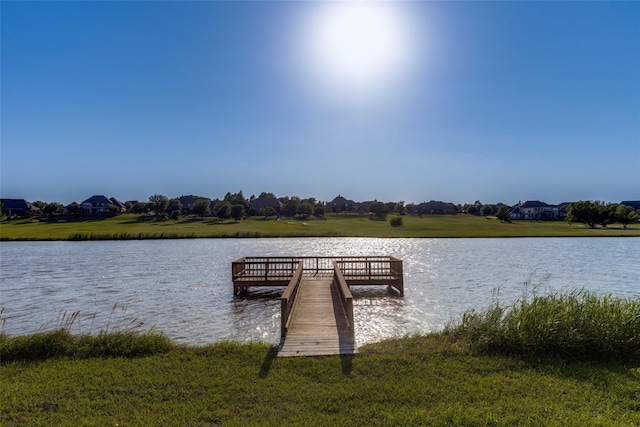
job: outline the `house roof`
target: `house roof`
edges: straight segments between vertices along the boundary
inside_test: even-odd
[[[278,211],[282,208],[282,204],[277,198],[273,197],[258,197],[251,202],[251,207],[255,209],[259,210],[263,209],[267,207],[272,207]]]
[[[368,210],[369,206],[375,201],[364,201],[362,202],[354,202],[353,207],[354,205],[354,209],[365,211]]]
[[[335,206],[344,206],[348,204],[353,207],[356,203],[352,200],[346,199],[346,198],[340,195],[339,195],[333,199],[329,204]]]
[[[423,211],[443,211],[450,210],[455,211],[456,207],[453,203],[438,201],[430,200],[432,201],[420,203],[417,207],[418,210]]]
[[[197,197],[193,195],[189,195],[185,196],[184,195],[179,198],[180,202],[183,207],[188,207],[194,204],[197,198]]]
[[[26,211],[39,211],[40,209],[23,199],[0,199],[0,202],[2,202],[3,209],[19,210]]]
[[[82,204],[86,204],[84,203],[91,204],[105,204],[107,205],[112,204],[111,200],[110,200],[106,197],[103,195],[95,195],[82,202]]]
[[[121,209],[126,207],[125,206],[124,203],[123,203],[117,199],[113,197],[109,199],[111,203],[112,204],[116,206]]]
[[[527,201],[521,205],[521,208],[527,208],[546,207],[550,207],[552,206],[547,204],[547,203],[539,201]]]

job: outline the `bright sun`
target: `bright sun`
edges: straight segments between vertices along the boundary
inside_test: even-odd
[[[325,3],[314,13],[305,29],[307,35],[304,45],[307,69],[317,82],[321,83],[319,90],[339,92],[343,96],[348,95],[359,98],[370,98],[387,90],[399,77],[405,67],[409,58],[409,41],[407,23],[394,3],[386,2],[350,1]]]

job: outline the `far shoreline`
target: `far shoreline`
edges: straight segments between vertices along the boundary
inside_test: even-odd
[[[582,224],[553,221],[521,220],[503,223],[495,217],[479,217],[467,214],[423,216],[402,216],[402,226],[392,226],[389,221],[372,219],[359,215],[329,215],[321,219],[312,218],[279,220],[254,217],[237,221],[233,220],[220,221],[211,217],[184,216],[177,220],[162,220],[142,215],[124,214],[116,216],[74,219],[65,221],[13,220],[0,222],[0,241],[85,241],[223,238],[445,238],[519,238],[542,237],[546,238],[567,237],[640,237],[640,224],[631,224],[625,228],[620,224],[611,224],[606,227],[590,228]]]

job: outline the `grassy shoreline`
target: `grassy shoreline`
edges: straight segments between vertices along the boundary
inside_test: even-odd
[[[262,238],[285,237],[369,237],[392,238],[454,238],[555,237],[640,237],[640,224],[629,225],[626,229],[617,223],[604,228],[591,229],[582,224],[570,224],[563,222],[522,221],[502,222],[493,217],[478,217],[470,215],[428,216],[421,217],[405,216],[401,227],[392,227],[388,221],[376,221],[363,216],[329,215],[324,219],[284,220],[254,218],[238,221],[228,221],[221,222],[214,218],[185,217],[178,220],[160,221],[139,215],[127,214],[114,217],[82,219],[71,221],[5,221],[0,224],[0,241],[97,240],[187,239],[194,238]]]
[[[0,367],[0,424],[15,426],[83,425],[131,426],[234,425],[533,425],[580,425],[627,426],[640,424],[640,374],[637,367],[613,363],[589,363],[533,362],[502,356],[474,355],[437,337],[408,337],[363,347],[356,357],[274,358],[274,348],[265,344],[220,343],[198,348],[179,347],[163,354],[134,358],[53,359],[40,362],[6,364]]]
[[[176,345],[152,331],[147,333],[105,333],[91,339],[76,337],[62,331],[26,337],[7,337],[0,334],[0,355],[19,354],[17,359],[0,361],[0,424],[13,426],[82,425],[138,426],[165,425],[464,425],[627,426],[640,424],[640,344],[637,339],[640,322],[640,300],[593,296],[579,291],[568,295],[533,298],[528,304],[515,305],[508,316],[490,309],[483,313],[469,312],[467,318],[440,333],[391,339],[361,347],[359,354],[352,356],[276,358],[277,347],[268,344],[224,342],[199,347]],[[502,339],[498,335],[516,325],[524,325],[522,338],[558,331],[553,347],[532,351],[531,347],[513,351],[503,347],[485,348],[484,344]],[[614,352],[592,358],[591,345],[612,343]],[[608,330],[619,329],[621,334],[612,341]],[[585,351],[573,352],[578,343]],[[573,326],[554,328],[557,324]]]

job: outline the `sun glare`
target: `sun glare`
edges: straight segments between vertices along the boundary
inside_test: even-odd
[[[389,91],[398,81],[407,67],[410,57],[410,42],[408,34],[408,24],[397,5],[390,2],[348,1],[324,3],[310,17],[304,30],[303,46],[307,73],[311,76],[318,92],[336,94],[343,98],[347,97],[368,100],[379,97]]]

